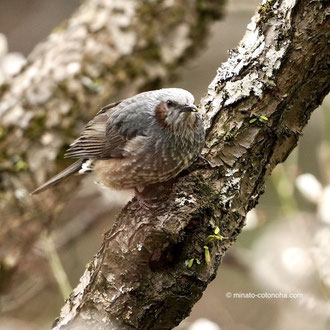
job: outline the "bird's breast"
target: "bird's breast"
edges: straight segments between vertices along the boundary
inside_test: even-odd
[[[111,188],[120,189],[132,188],[138,186],[146,186],[154,183],[166,181],[174,177],[184,169],[188,167],[199,155],[204,142],[204,136],[202,131],[195,130],[188,133],[176,135],[172,134],[158,134],[143,136],[138,136],[126,143],[124,157],[120,159],[97,160],[94,169],[101,183]]]

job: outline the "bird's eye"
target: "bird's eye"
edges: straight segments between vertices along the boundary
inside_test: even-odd
[[[174,104],[174,102],[170,100],[167,100],[166,102],[167,106],[173,106]]]

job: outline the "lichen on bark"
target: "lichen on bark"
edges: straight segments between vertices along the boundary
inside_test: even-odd
[[[63,160],[64,151],[89,119],[93,117],[100,107],[119,97],[130,96],[151,86],[158,87],[172,76],[176,68],[198,51],[207,34],[211,22],[221,16],[223,0],[215,3],[209,0],[183,1],[177,2],[165,0],[156,1],[146,0],[111,1],[103,0],[86,0],[72,17],[55,29],[45,41],[36,46],[28,58],[27,63],[19,74],[0,87],[0,117],[1,121],[0,152],[0,209],[1,215],[0,244],[0,272],[10,272],[16,269],[19,262],[30,250],[42,231],[48,228],[51,222],[56,220],[68,198],[68,191],[72,195],[79,181],[72,178],[62,189],[47,192],[41,197],[31,198],[28,193],[48,178],[69,164],[67,160]]]
[[[246,213],[255,206],[264,189],[265,178],[278,162],[283,162],[295,146],[311,113],[321,102],[330,89],[328,60],[329,56],[328,40],[330,35],[327,5],[324,1],[304,0],[263,0],[262,6],[254,17],[240,45],[230,53],[229,60],[220,67],[205,96],[201,101],[201,107],[207,128],[207,139],[203,154],[205,160],[201,159],[182,175],[166,185],[150,187],[146,193],[157,197],[151,210],[139,209],[136,201],[129,203],[118,217],[114,226],[105,236],[101,247],[81,280],[84,284],[88,275],[89,282],[77,296],[71,294],[54,326],[54,330],[74,327],[87,328],[92,325],[97,328],[130,329],[171,329],[188,315],[193,305],[201,296],[204,289],[215,276],[222,257],[243,228]],[[187,262],[193,258],[203,260],[205,239],[213,233],[216,226],[225,238],[221,241],[215,239],[209,247],[210,264],[203,263],[187,268]],[[264,120],[250,121],[252,117]],[[73,302],[74,312],[70,307]]]

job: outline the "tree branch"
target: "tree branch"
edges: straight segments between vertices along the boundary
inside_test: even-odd
[[[164,329],[172,328],[188,315],[193,305],[201,296],[208,283],[215,277],[217,269],[225,252],[232,244],[243,227],[246,213],[255,206],[264,189],[265,178],[279,162],[283,162],[295,146],[313,110],[318,106],[329,91],[329,46],[330,29],[326,2],[311,0],[265,0],[253,18],[239,47],[230,53],[229,60],[220,67],[201,104],[208,132],[206,145],[203,154],[207,161],[200,160],[188,171],[171,183],[150,187],[148,192],[153,198],[154,208],[150,211],[139,208],[136,201],[129,203],[118,217],[114,226],[105,236],[100,250],[88,266],[78,285],[63,308],[54,329]],[[205,239],[214,233],[216,226],[225,238],[221,241],[215,240],[207,245],[210,256],[210,265],[205,264]],[[198,259],[202,264],[194,263],[189,269],[188,264],[190,259]]]
[[[58,215],[78,184],[78,180],[69,180],[66,186],[48,192],[37,198],[28,197],[29,192],[68,164],[63,158],[64,150],[100,106],[108,103],[111,98],[119,99],[118,91],[125,95],[133,95],[139,91],[160,85],[171,77],[175,69],[199,50],[212,21],[221,15],[223,1],[217,1],[215,5],[211,0],[160,1],[156,3],[152,1],[127,0],[127,1],[90,0],[85,2],[70,19],[55,30],[47,40],[37,46],[28,58],[28,62],[21,73],[5,85],[0,86],[0,206],[1,218],[0,241],[0,285],[7,283],[5,279],[18,264],[38,238],[40,234]]]

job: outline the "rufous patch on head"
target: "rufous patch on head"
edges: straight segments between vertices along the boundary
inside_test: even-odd
[[[167,112],[167,108],[165,103],[163,102],[161,102],[156,106],[155,111],[155,118],[158,124],[162,127],[168,130],[171,130],[171,126],[166,122]]]

